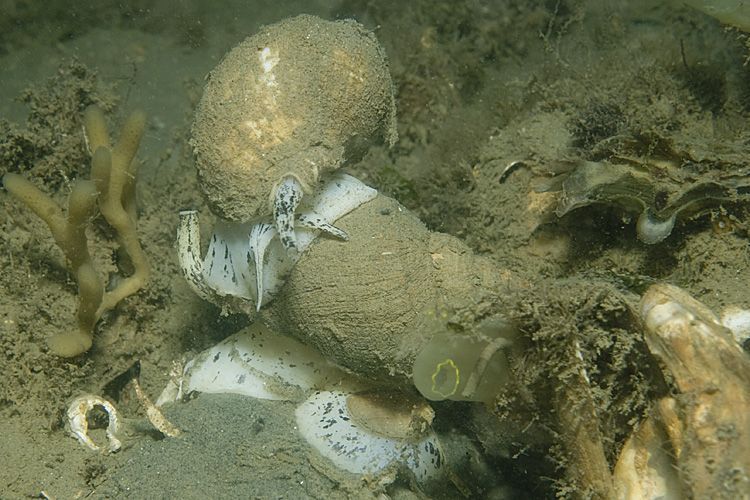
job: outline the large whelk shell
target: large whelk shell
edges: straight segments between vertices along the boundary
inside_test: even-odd
[[[243,222],[271,214],[270,198],[285,178],[293,178],[309,193],[321,176],[340,167],[345,162],[359,157],[370,139],[395,140],[395,103],[392,84],[384,52],[373,34],[354,21],[328,21],[312,16],[302,15],[263,28],[230,51],[211,73],[196,112],[192,139],[202,188],[216,214],[226,219]]]

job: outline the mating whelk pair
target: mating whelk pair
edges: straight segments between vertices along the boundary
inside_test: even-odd
[[[253,314],[267,304],[260,316],[265,323],[316,348],[330,360],[354,372],[397,386],[410,382],[413,372],[428,380],[418,387],[433,387],[432,376],[449,380],[432,397],[491,401],[492,391],[481,378],[499,371],[501,381],[507,374],[503,352],[510,343],[502,339],[513,329],[498,318],[498,333],[486,335],[475,328],[481,320],[497,316],[499,290],[518,285],[512,272],[501,273],[491,261],[477,256],[459,239],[429,231],[420,220],[397,203],[350,176],[335,172],[345,161],[357,158],[371,139],[395,140],[395,110],[393,88],[383,52],[372,34],[353,21],[328,22],[309,16],[300,16],[264,28],[231,51],[210,75],[192,130],[201,186],[213,210],[222,218],[215,226],[206,256],[202,257],[197,213],[182,211],[178,236],[179,257],[185,277],[197,293],[220,306]],[[460,359],[428,346],[443,343],[441,334],[451,335],[457,353],[464,347],[475,354]],[[454,335],[445,328],[451,314],[460,315],[465,334]],[[337,237],[315,239],[321,231]],[[417,358],[427,348],[430,355]],[[463,383],[450,385],[459,376]]]
[[[178,252],[183,273],[196,293],[220,306],[255,315],[259,310],[269,329],[259,321],[191,361],[178,381],[163,393],[161,403],[191,392],[235,392],[261,398],[303,400],[296,412],[299,431],[324,456],[348,471],[378,477],[404,465],[421,481],[441,475],[443,462],[439,442],[430,428],[433,412],[425,402],[401,390],[370,391],[380,384],[364,383],[329,362],[341,363],[352,372],[364,372],[362,365],[354,368],[318,342],[331,335],[324,333],[308,344],[299,328],[289,332],[260,306],[271,306],[271,298],[283,311],[287,301],[277,299],[287,279],[318,243],[326,241],[338,245],[319,272],[325,280],[335,274],[344,281],[360,274],[353,269],[337,266],[335,253],[351,244],[356,252],[364,245],[398,267],[367,270],[389,287],[401,285],[381,280],[392,275],[403,281],[410,264],[393,244],[393,227],[418,241],[419,272],[432,273],[441,266],[440,244],[430,251],[430,233],[414,216],[353,177],[334,171],[347,162],[358,158],[372,139],[396,140],[394,92],[383,52],[372,34],[354,21],[330,22],[304,15],[266,27],[231,51],[210,76],[193,125],[193,142],[202,190],[218,217],[206,255],[202,257],[197,212],[182,211],[178,233]],[[380,305],[353,304],[346,309],[422,314],[409,299],[391,308],[390,299],[363,277],[358,286]],[[369,228],[342,229],[338,221],[379,199],[385,199],[359,214]],[[379,324],[375,318],[353,318],[352,322],[340,317],[343,333]],[[429,293],[434,310],[438,287],[429,283],[414,282]],[[381,338],[389,347],[402,340],[386,328]],[[348,301],[361,299],[342,283],[337,292]],[[314,350],[276,332],[291,333]],[[379,366],[379,378],[388,378],[389,366]],[[391,251],[379,250],[384,235]],[[359,254],[357,261],[368,262],[368,255]],[[321,231],[336,238],[317,238]],[[306,317],[315,306],[304,306]],[[456,254],[471,253],[461,246]],[[308,321],[299,317],[302,330]],[[371,240],[379,232],[381,243]],[[381,224],[390,213],[391,222]]]
[[[286,80],[280,69],[291,60],[281,48],[292,46],[268,37],[290,34],[301,51],[318,36],[317,32],[336,24],[302,16],[267,28],[244,44],[237,54],[230,53],[212,75],[193,132],[202,186],[214,211],[221,216],[205,258],[201,258],[196,213],[183,212],[178,239],[183,272],[197,292],[220,305],[252,313],[265,304],[257,317],[274,332],[284,332],[321,353],[321,358],[367,378],[372,387],[408,390],[413,384],[428,398],[492,402],[500,385],[509,377],[505,355],[515,344],[515,327],[503,318],[503,303],[510,290],[520,294],[527,285],[513,273],[473,254],[460,240],[431,231],[395,201],[373,191],[351,177],[333,173],[366,134],[389,136],[393,118],[390,79],[372,99],[358,100],[357,71],[342,72],[332,85],[354,92],[342,117],[345,122],[361,111],[373,127],[340,129],[308,126],[303,115],[276,107]],[[661,481],[668,493],[679,496],[687,478],[674,478],[674,464],[695,475],[698,493],[712,493],[711,483],[719,477],[701,466],[716,460],[741,483],[747,462],[744,440],[721,457],[694,449],[690,454],[678,453],[673,462],[669,452],[691,449],[685,435],[722,444],[724,426],[702,427],[693,409],[704,408],[718,423],[727,423],[745,438],[748,424],[732,405],[716,405],[710,383],[691,388],[679,382],[677,387],[688,396],[660,404],[661,415],[649,420],[664,425],[672,447],[661,462],[673,478]],[[661,356],[677,380],[690,380],[690,373],[681,372],[679,363],[671,365],[670,353],[690,354],[690,335],[721,338],[721,325],[694,312],[693,303],[665,288],[646,295],[642,314],[654,355]],[[332,423],[330,409],[350,419],[348,400],[361,389],[326,376],[321,382],[297,386],[307,398],[298,408],[313,423],[343,428],[339,419]],[[662,446],[644,435],[640,445],[626,449],[613,486],[645,487],[639,478],[655,477],[642,465]],[[248,383],[242,372],[222,371],[213,365],[244,358],[256,360],[241,369],[253,374],[263,364],[234,338],[218,351],[200,358],[213,378],[234,373],[236,382]],[[388,459],[406,464],[418,477],[421,473],[415,459],[423,443],[405,435]],[[728,349],[733,379],[747,379],[747,361],[736,347]],[[313,85],[300,93],[318,104],[345,102],[311,99],[327,85],[312,77]],[[383,408],[375,398],[368,398],[368,409],[356,408],[365,423]],[[263,390],[282,385],[279,371],[259,376]],[[402,414],[398,421],[429,426],[429,417]],[[747,401],[742,384],[733,384],[731,391],[718,392],[722,397],[738,391],[743,412]],[[323,455],[346,449],[339,442],[329,442],[320,448]],[[681,344],[659,349],[661,333],[667,339],[683,339]],[[182,381],[190,386],[199,371],[193,363]],[[329,59],[354,60],[338,53],[339,46],[328,46]],[[325,106],[305,112],[314,117],[329,116]],[[371,37],[353,23],[344,23],[359,36]],[[246,72],[224,70],[232,61]],[[434,453],[418,459],[442,463]],[[320,230],[338,237],[316,239]],[[688,337],[666,335],[682,328]],[[319,437],[315,431],[305,437],[313,444]],[[684,413],[667,414],[676,403]],[[636,457],[628,470],[625,456]],[[344,429],[345,440],[357,442]],[[609,466],[602,467],[609,483]],[[693,356],[688,366],[699,366]],[[703,407],[693,404],[708,398]]]

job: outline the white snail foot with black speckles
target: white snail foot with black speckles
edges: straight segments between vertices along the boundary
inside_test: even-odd
[[[394,464],[404,464],[420,483],[437,478],[442,474],[445,461],[439,441],[435,433],[428,429],[419,438],[409,439],[380,435],[357,423],[348,404],[349,393],[337,391],[318,391],[302,403],[295,411],[298,428],[309,444],[338,467],[353,473],[377,476]]]
[[[344,386],[351,390],[357,390],[359,386],[356,380],[329,361],[325,360],[320,353],[292,338],[270,330],[259,322],[255,322],[194,357],[183,366],[182,371],[164,390],[157,401],[157,405],[186,399],[191,393],[236,394],[267,400],[301,400],[312,391],[324,387],[349,382]]]
[[[231,296],[254,302],[258,310],[278,293],[287,276],[304,251],[322,231],[344,241],[348,239],[346,232],[334,226],[335,221],[375,197],[378,192],[353,177],[345,174],[335,174],[311,195],[299,200],[291,183],[282,183],[279,189],[283,194],[282,210],[274,210],[275,224],[265,219],[246,223],[217,221],[206,255],[201,258],[198,213],[191,210],[180,212],[180,223],[177,233],[178,252],[181,268],[188,282],[198,295],[221,306],[223,297]]]
[[[287,176],[281,182],[276,189],[274,196],[273,213],[274,220],[277,231],[282,244],[287,251],[297,251],[297,246],[296,236],[294,231],[295,213],[299,204],[303,197],[303,188],[299,181],[292,176]]]
[[[431,427],[434,411],[423,399],[372,387],[369,381],[354,376],[325,359],[320,353],[292,338],[271,330],[258,321],[199,354],[184,365],[180,373],[176,373],[158,399],[156,404],[187,401],[193,393],[236,394],[259,399],[300,402],[295,411],[297,429],[312,448],[339,468],[357,474],[392,481],[394,471],[404,467],[411,471],[418,482],[425,483],[442,477],[445,472],[445,459],[439,439]]]

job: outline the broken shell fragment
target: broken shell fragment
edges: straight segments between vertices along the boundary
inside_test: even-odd
[[[664,446],[668,441],[666,433],[661,426],[656,425],[653,418],[647,418],[626,442],[621,451],[613,473],[614,486],[619,499],[647,499],[678,500],[684,497],[681,482],[669,449]]]
[[[137,378],[133,378],[131,382],[135,390],[136,395],[150,422],[159,432],[168,437],[177,437],[183,432],[168,420],[161,410],[159,406],[155,405],[145,393],[141,387]]]
[[[743,347],[750,337],[750,310],[741,308],[736,306],[727,306],[721,313],[721,323],[732,332],[736,341]]]
[[[101,447],[92,440],[88,433],[88,414],[94,407],[98,406],[104,409],[107,414],[109,419],[106,434],[108,444],[106,450],[111,453],[118,451],[121,447],[121,443],[116,436],[119,426],[118,414],[114,406],[108,401],[99,396],[87,394],[75,398],[70,404],[67,411],[67,427],[70,434],[74,437],[82,444],[94,451],[100,451]]]
[[[733,340],[731,332],[721,324],[719,317],[702,303],[695,299],[683,289],[669,284],[658,284],[649,288],[641,299],[640,308],[646,331],[646,338],[650,350],[658,356],[662,357],[661,347],[666,347],[665,355],[670,353],[669,345],[678,341],[691,342],[701,338],[708,343],[715,337],[728,341]],[[741,353],[736,343],[732,342],[726,346]],[[687,365],[684,369],[692,368]]]
[[[353,473],[377,476],[384,474],[392,467],[404,466],[410,470],[418,481],[423,483],[438,478],[443,472],[444,460],[442,451],[436,435],[429,427],[432,417],[432,410],[423,402],[414,402],[395,394],[391,401],[369,394],[349,394],[339,391],[322,391],[314,394],[295,410],[299,430],[311,446],[338,467]]]

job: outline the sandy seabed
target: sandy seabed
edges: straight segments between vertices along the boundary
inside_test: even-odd
[[[186,433],[181,439],[164,439],[149,428],[133,394],[125,390],[116,402],[126,422],[123,450],[110,456],[90,452],[65,433],[63,419],[67,401],[82,392],[101,393],[105,385],[140,359],[144,390],[156,397],[178,364],[248,324],[242,315],[227,315],[196,297],[182,279],[173,245],[178,210],[193,207],[210,217],[197,185],[189,141],[192,115],[207,74],[225,52],[263,25],[304,12],[330,19],[353,17],[374,31],[388,54],[397,94],[399,141],[391,150],[378,146],[348,171],[414,211],[432,230],[450,233],[531,283],[531,292],[513,301],[509,315],[517,320],[529,344],[529,354],[516,365],[517,382],[491,407],[465,403],[436,403],[436,426],[459,487],[442,492],[445,497],[513,498],[525,491],[540,499],[574,494],[578,485],[565,472],[571,458],[549,402],[557,380],[565,380],[568,341],[576,338],[590,375],[610,466],[628,434],[665,389],[630,309],[647,285],[661,280],[677,284],[714,309],[730,304],[750,308],[746,198],[716,201],[678,221],[670,237],[649,246],[637,241],[634,215],[610,198],[558,217],[554,211],[560,192],[554,180],[584,161],[656,166],[648,171],[663,180],[677,178],[669,169],[696,168],[702,174],[748,171],[750,84],[744,35],[676,2],[522,1],[459,2],[259,1],[77,2],[28,2],[1,0],[0,5],[0,173],[21,172],[63,204],[75,177],[88,175],[89,166],[80,129],[80,111],[93,102],[104,107],[114,131],[133,108],[145,109],[149,121],[139,152],[139,233],[153,270],[148,288],[123,302],[100,322],[91,351],[75,359],[59,359],[47,351],[46,338],[73,325],[77,288],[44,224],[4,191],[0,192],[0,493],[3,498],[365,498],[383,493],[397,499],[425,496],[404,476],[385,487],[334,469],[295,435],[292,404],[207,395],[164,410]],[[110,230],[98,219],[90,231],[91,249],[99,271],[113,281],[122,266]]]

